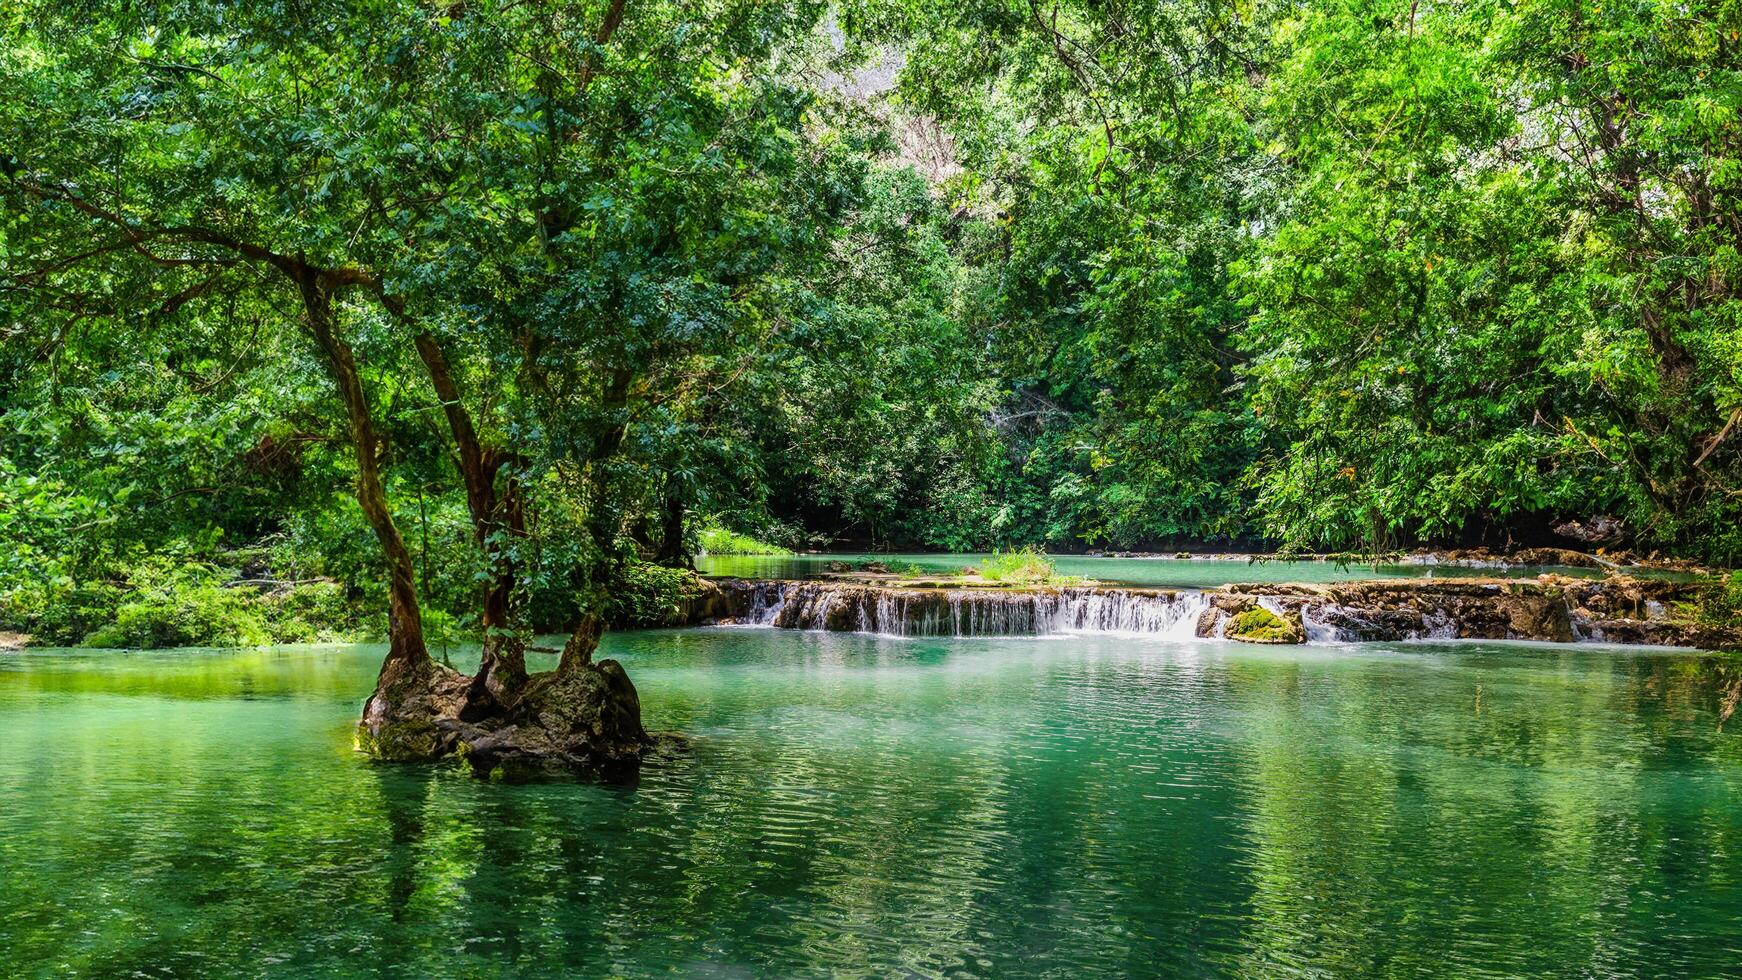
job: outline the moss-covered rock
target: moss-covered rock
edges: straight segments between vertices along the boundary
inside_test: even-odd
[[[354,740],[357,748],[375,759],[383,761],[430,761],[454,752],[460,710],[465,704],[470,677],[427,659],[416,663],[391,662],[384,667],[376,689],[367,702]]]
[[[453,726],[456,753],[477,776],[518,781],[559,772],[618,779],[635,771],[642,755],[653,742],[641,725],[638,694],[620,663],[610,659],[533,677],[514,706],[500,717],[471,724]]]
[[[1299,644],[1305,642],[1305,634],[1299,623],[1255,605],[1232,616],[1224,633],[1227,638],[1243,642],[1261,644]]]

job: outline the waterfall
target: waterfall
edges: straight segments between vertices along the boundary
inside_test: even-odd
[[[1203,593],[1072,588],[1034,592],[1008,592],[989,590],[907,590],[812,582],[733,582],[726,586],[733,594],[740,622],[791,629],[871,633],[901,636],[1008,636],[1071,633],[1120,633],[1192,638],[1199,619],[1210,603]]]
[[[1300,609],[1302,627],[1309,644],[1328,644],[1344,642],[1345,638],[1341,630],[1334,626],[1324,622],[1314,615],[1315,611],[1310,604],[1303,604]]]
[[[1147,594],[1112,591],[1093,591],[1086,594],[1064,594],[1036,597],[1037,624],[1034,633],[1088,632],[1157,634],[1185,638],[1195,637],[1198,618],[1209,604],[1202,592],[1185,592],[1173,594]]]
[[[786,601],[787,590],[783,587],[785,583],[773,582],[752,582],[749,591],[749,607],[743,618],[748,623],[757,625],[772,626],[780,616]]]

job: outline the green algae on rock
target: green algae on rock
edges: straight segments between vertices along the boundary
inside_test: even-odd
[[[1298,622],[1298,611],[1293,622],[1262,607],[1255,605],[1235,615],[1228,623],[1224,635],[1229,639],[1247,643],[1264,644],[1298,644],[1306,642],[1305,632]]]

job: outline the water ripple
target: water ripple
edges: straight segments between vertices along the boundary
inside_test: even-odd
[[[1718,721],[1737,668],[1696,654],[1465,644],[1283,649],[1101,636],[966,640],[702,629],[609,636],[606,652],[629,665],[652,726],[687,731],[693,746],[645,768],[636,787],[483,785],[442,767],[372,767],[349,751],[349,731],[380,651],[335,647],[134,657],[35,653],[8,660],[0,685],[0,973],[90,975],[904,975],[927,976],[1723,974],[1742,961],[1742,743]]]

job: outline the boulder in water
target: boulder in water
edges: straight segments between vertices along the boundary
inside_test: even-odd
[[[367,702],[356,734],[356,747],[377,760],[402,762],[434,760],[452,753],[455,742],[450,725],[457,722],[471,683],[470,677],[426,658],[420,661],[390,661],[383,669],[375,691]]]
[[[382,761],[430,761],[449,756],[461,757],[478,776],[519,780],[543,774],[563,773],[617,779],[633,773],[642,754],[655,744],[641,725],[638,694],[621,665],[614,660],[590,661],[600,633],[595,619],[591,631],[577,630],[558,670],[533,676],[507,698],[469,699],[474,679],[430,660],[394,659],[386,664],[357,731],[357,748]]]
[[[451,723],[446,726],[453,734],[456,752],[478,776],[516,781],[552,773],[574,773],[616,779],[633,772],[653,741],[641,725],[638,695],[622,666],[616,660],[604,660],[569,670],[535,675],[513,707],[499,717],[474,724]]]
[[[1259,605],[1254,604],[1233,616],[1228,622],[1224,635],[1229,639],[1247,643],[1262,644],[1300,644],[1305,642],[1305,632],[1300,622],[1298,613],[1280,615]]]

